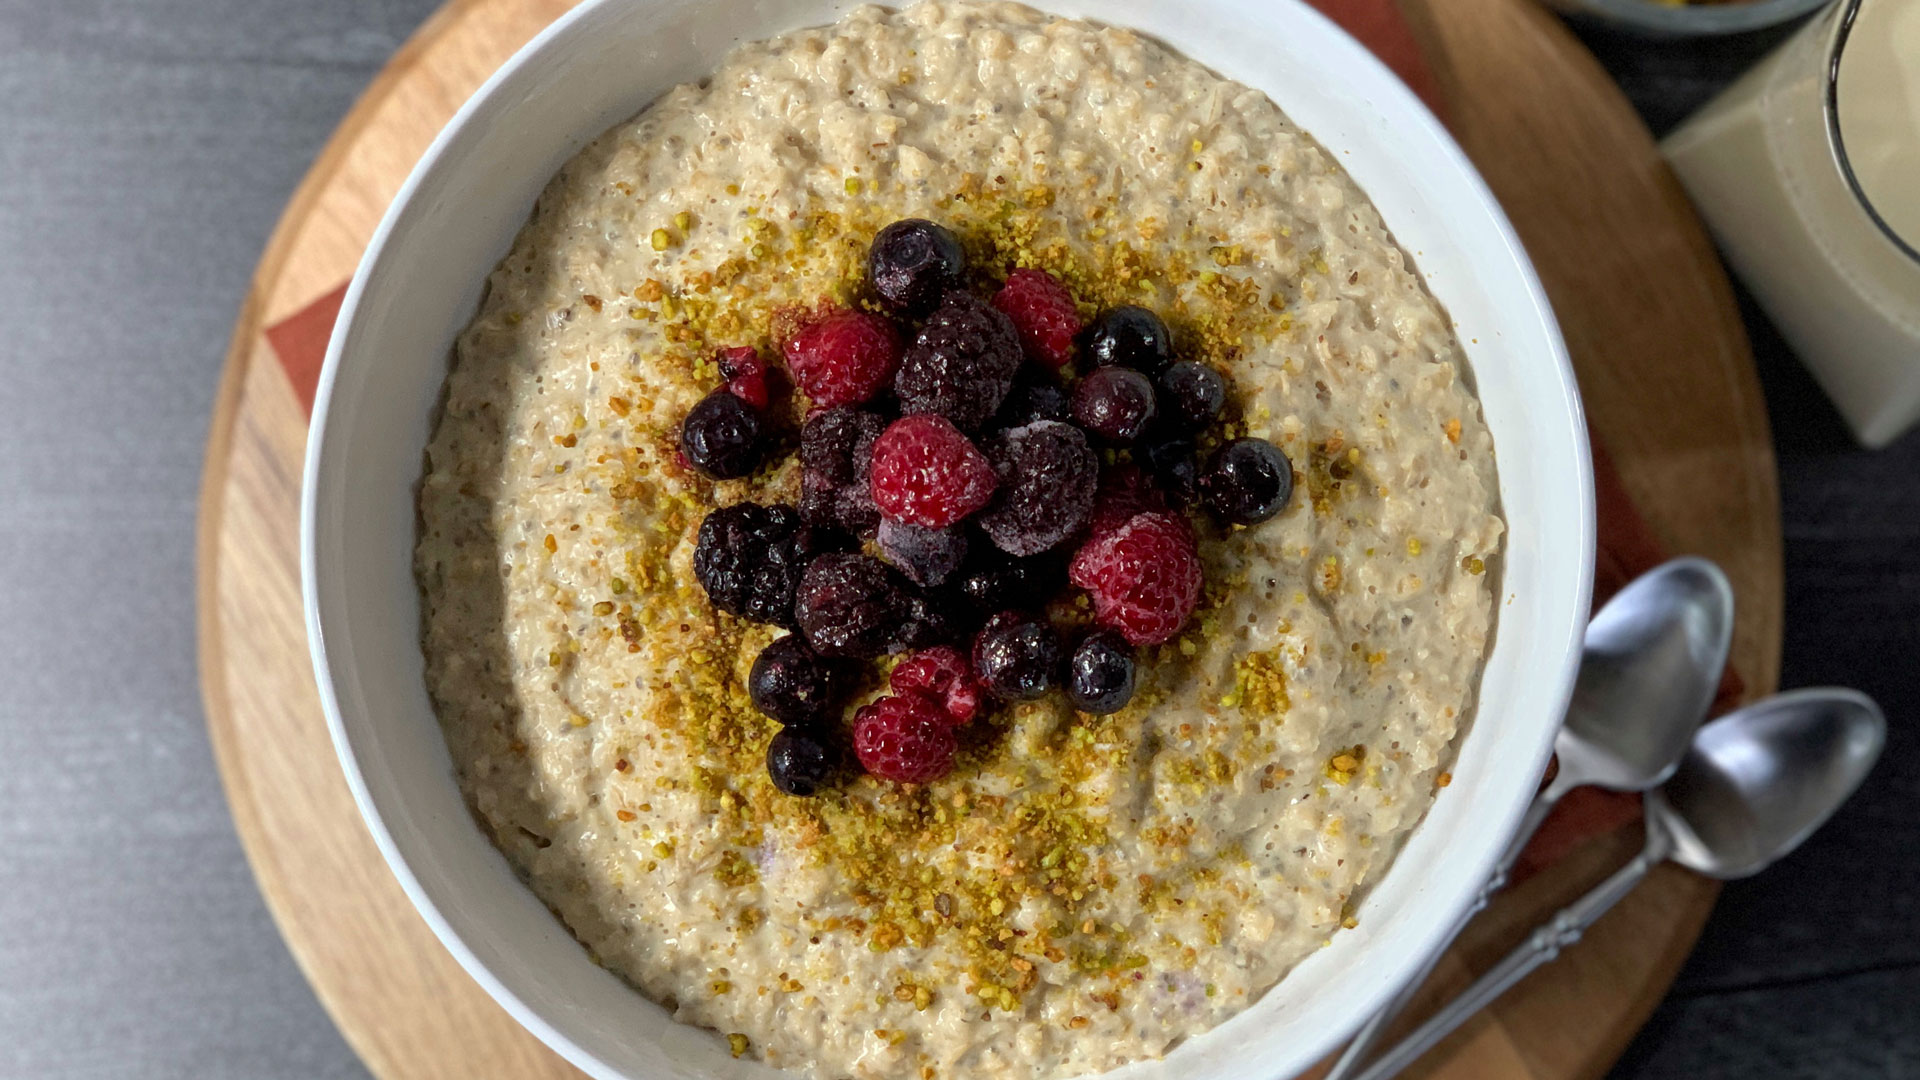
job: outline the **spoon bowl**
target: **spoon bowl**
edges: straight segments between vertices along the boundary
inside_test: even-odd
[[[1792,851],[1827,820],[1861,783],[1884,747],[1886,721],[1877,705],[1859,692],[1840,689],[1808,689],[1778,695],[1701,727],[1676,773],[1661,790],[1649,794],[1649,815],[1658,815],[1669,830],[1675,862],[1724,881],[1751,876]]]
[[[1567,786],[1592,785],[1622,791],[1643,790],[1664,782],[1675,771],[1720,683],[1730,647],[1734,613],[1733,591],[1722,570],[1707,560],[1685,556],[1665,563],[1631,582],[1597,612],[1586,633],[1580,667],[1566,722],[1556,745],[1562,773],[1572,772]]]

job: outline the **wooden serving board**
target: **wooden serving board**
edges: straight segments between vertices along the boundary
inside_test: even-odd
[[[302,399],[264,334],[350,277],[381,214],[440,126],[516,48],[572,5],[570,0],[453,0],[415,34],[352,110],[294,195],[263,256],[237,321],[211,427],[198,530],[200,668],[211,736],[241,837],[261,888],[298,962],[347,1039],[380,1080],[579,1077],[513,1021],[459,969],[408,903],[361,823],[331,749],[308,662],[299,591],[298,499],[306,426]],[[1526,0],[1400,0],[1450,125],[1512,217],[1549,290],[1573,353],[1592,424],[1608,448],[1624,487],[1668,550],[1708,555],[1729,571],[1740,605],[1733,660],[1750,697],[1777,682],[1781,619],[1780,542],[1774,466],[1761,396],[1724,273],[1689,206],[1623,95],[1556,20]],[[1669,866],[1662,869],[1567,953],[1431,1054],[1411,1074],[1467,1080],[1574,1080],[1603,1074],[1666,990],[1708,914],[1717,886]],[[1465,984],[1533,925],[1638,849],[1635,826],[1591,841],[1499,899],[1441,964],[1429,992]]]

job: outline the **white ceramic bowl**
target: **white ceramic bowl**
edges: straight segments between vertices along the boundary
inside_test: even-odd
[[[302,544],[305,601],[314,665],[334,740],[357,802],[394,873],[446,947],[515,1018],[598,1079],[781,1076],[764,1066],[732,1059],[714,1035],[681,1025],[598,966],[514,874],[466,810],[424,688],[418,595],[411,570],[417,476],[453,340],[547,179],[588,140],[676,84],[705,75],[734,43],[833,20],[850,5],[836,0],[588,0],[529,44],[484,86],[437,139],[390,208],[351,284],[336,327],[319,388],[306,467]],[[1270,96],[1335,154],[1366,190],[1459,326],[1499,454],[1501,492],[1509,528],[1496,640],[1485,670],[1478,714],[1461,744],[1453,781],[1358,911],[1358,929],[1341,933],[1245,1013],[1158,1061],[1121,1070],[1126,1077],[1290,1077],[1330,1050],[1414,971],[1478,891],[1534,790],[1568,695],[1588,605],[1593,542],[1590,464],[1576,385],[1548,303],[1513,232],[1481,180],[1431,114],[1367,51],[1297,0],[1043,0],[1042,7],[1138,28]]]

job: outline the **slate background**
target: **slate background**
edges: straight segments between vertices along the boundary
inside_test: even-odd
[[[438,0],[0,0],[0,658],[0,1078],[365,1078],[292,964],[254,887],[226,810],[203,726],[194,660],[193,523],[207,417],[232,319],[256,259],[287,195],[350,102]],[[1849,683],[1876,695],[1893,721],[1887,756],[1860,796],[1800,854],[1757,880],[1730,886],[1673,993],[1612,1075],[1618,1080],[1920,1077],[1920,873],[1913,848],[1920,803],[1920,435],[1878,454],[1861,453],[1760,313],[1746,308],[1779,448],[1787,570],[1785,686]],[[1584,29],[1655,130],[1666,129],[1761,52],[1769,38],[1663,47]]]

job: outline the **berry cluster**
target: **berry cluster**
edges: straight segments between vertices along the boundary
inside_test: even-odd
[[[1187,509],[1203,508],[1225,525],[1251,525],[1277,514],[1291,500],[1292,466],[1276,446],[1259,439],[1228,440],[1201,465],[1196,443],[1226,408],[1228,386],[1212,366],[1177,358],[1169,329],[1155,313],[1135,305],[1110,308],[1085,325],[1071,291],[1045,270],[1015,269],[988,300],[966,289],[964,249],[950,230],[910,218],[881,229],[868,249],[868,282],[880,312],[828,307],[799,320],[780,345],[786,372],[811,406],[799,433],[801,496],[798,506],[740,503],[711,512],[700,528],[693,569],[718,609],[793,629],[757,656],[747,686],[754,705],[783,727],[768,749],[768,770],[780,790],[805,797],[827,784],[844,759],[838,721],[860,681],[858,662],[902,652],[886,694],[855,711],[850,748],[867,773],[901,783],[926,783],[947,773],[959,748],[958,734],[991,700],[1032,701],[1061,686],[1076,709],[1102,715],[1124,707],[1136,688],[1135,648],[1171,641],[1199,606],[1204,577]],[[781,381],[753,348],[732,348],[715,357],[724,384],[691,409],[682,425],[681,453],[688,464],[719,480],[748,476],[769,457]],[[1044,611],[1069,584],[1090,594],[1095,626],[1064,643]]]

